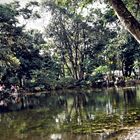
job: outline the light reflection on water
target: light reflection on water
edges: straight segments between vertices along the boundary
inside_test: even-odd
[[[100,139],[101,140],[105,137],[97,135],[77,135],[65,133],[63,134],[51,134],[50,139],[51,140],[99,140]]]
[[[38,96],[33,95],[25,98],[22,102],[13,106],[11,105],[9,109],[11,110],[15,110],[18,108],[18,113],[17,111],[6,113],[0,114],[0,140],[59,140],[103,140],[105,139],[104,135],[94,134],[90,133],[86,135],[73,134],[73,127],[70,126],[74,123],[82,127],[83,122],[89,122],[98,119],[99,115],[102,114],[110,115],[115,113],[119,114],[120,120],[122,120],[121,124],[123,125],[123,116],[127,113],[132,109],[134,110],[140,108],[140,94],[139,87],[133,87],[131,88],[113,88],[100,90],[90,91],[89,92],[85,91],[64,91],[57,93],[49,94],[42,94]],[[69,125],[69,132],[65,132],[65,124]],[[23,106],[24,103],[24,110],[20,110],[19,107]]]
[[[62,138],[62,134],[51,134],[50,137],[51,140],[61,140]]]

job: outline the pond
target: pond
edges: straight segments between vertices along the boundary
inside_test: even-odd
[[[110,138],[110,136],[113,136],[114,132],[117,133],[125,130],[124,128],[140,123],[140,86],[136,87],[115,88],[103,89],[90,90],[66,91],[59,91],[51,93],[42,93],[30,95],[26,96],[23,101],[9,106],[9,111],[4,113],[0,113],[0,139],[3,140],[66,140],[105,140]]]

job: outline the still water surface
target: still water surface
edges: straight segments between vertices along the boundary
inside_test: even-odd
[[[127,88],[120,88],[100,89],[92,91],[61,91],[49,94],[43,94],[30,95],[23,99],[21,103],[16,104],[9,107],[10,112],[2,113],[0,115],[0,140],[103,140],[107,139],[105,134],[101,133],[103,131],[110,130],[109,125],[113,128],[118,127],[123,127],[127,119],[125,115],[133,112],[134,115],[139,111],[140,107],[140,87],[129,87]],[[137,116],[140,116],[140,113],[137,113]],[[92,133],[96,131],[96,134]]]

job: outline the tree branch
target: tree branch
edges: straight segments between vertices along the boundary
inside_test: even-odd
[[[136,40],[140,43],[140,24],[137,20],[126,7],[124,3],[123,4],[122,0],[108,0],[108,1],[113,8],[121,22],[122,22],[127,30],[134,36]]]

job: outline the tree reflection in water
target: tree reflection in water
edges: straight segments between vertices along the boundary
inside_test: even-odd
[[[15,139],[13,140],[24,139],[32,139],[36,140],[42,137],[42,140],[48,139],[64,139],[71,140],[75,139],[84,140],[88,140],[96,138],[95,140],[99,140],[105,136],[93,135],[95,136],[89,135],[74,135],[73,132],[77,126],[83,131],[82,127],[83,128],[85,124],[89,128],[88,133],[92,132],[92,129],[89,127],[94,127],[94,122],[98,122],[100,118],[104,119],[104,114],[108,115],[112,115],[117,114],[121,116],[127,114],[131,109],[135,109],[140,107],[140,98],[137,98],[140,93],[137,88],[111,88],[109,89],[104,89],[92,91],[86,92],[88,91],[64,91],[47,95],[49,94],[40,94],[40,96],[36,95],[26,96],[21,98],[20,102],[8,106],[8,111],[23,110],[23,111],[5,113],[0,115],[0,134],[2,140],[9,140]],[[99,126],[105,125],[101,121]],[[72,133],[67,133],[71,131]]]

